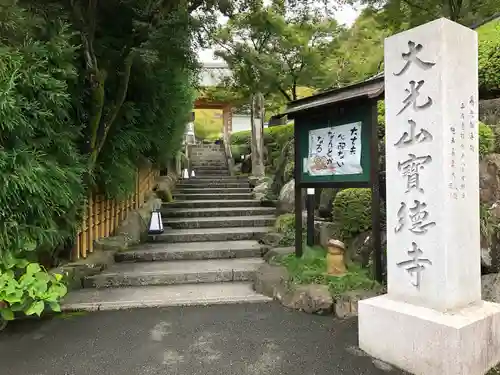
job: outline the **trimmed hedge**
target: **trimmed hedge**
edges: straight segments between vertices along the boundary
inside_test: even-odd
[[[294,133],[294,124],[277,126],[264,129],[264,146],[267,150],[268,158],[266,168],[267,166],[269,172],[273,173],[276,168],[276,164],[283,148],[289,140],[293,139]],[[233,156],[235,160],[239,159],[242,153],[250,154],[251,138],[251,131],[239,131],[231,134],[230,142],[232,146]]]
[[[340,240],[347,242],[355,236],[372,228],[371,207],[371,190],[367,188],[349,188],[341,191],[336,195],[333,204],[332,213],[336,234]]]
[[[494,20],[478,28],[478,39],[479,43],[478,50],[478,68],[479,90],[483,97],[496,97],[500,92],[500,20]]]

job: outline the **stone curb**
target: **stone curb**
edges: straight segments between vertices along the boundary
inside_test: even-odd
[[[288,272],[285,267],[266,263],[259,268],[256,272],[254,283],[254,289],[256,292],[279,301],[283,306],[312,314],[327,315],[333,314],[337,318],[344,319],[356,317],[358,309],[357,306],[359,301],[368,298],[375,297],[379,293],[364,290],[347,292],[337,297],[332,297],[326,285],[310,284],[294,286],[290,286]],[[274,251],[277,249],[271,249],[269,253]]]
[[[163,300],[149,301],[136,301],[109,303],[103,302],[87,303],[63,304],[61,308],[63,312],[72,312],[85,311],[89,312],[104,311],[109,311],[124,310],[142,308],[182,307],[193,306],[207,306],[223,304],[224,305],[230,304],[255,303],[265,303],[273,301],[269,298],[264,296],[251,296],[239,299],[219,297],[221,298],[213,298],[197,301],[188,300],[168,301]]]

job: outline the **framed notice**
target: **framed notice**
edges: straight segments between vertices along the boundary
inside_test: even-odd
[[[297,127],[300,157],[299,174],[301,183],[310,183],[323,182],[328,183],[337,182],[342,183],[347,182],[370,183],[370,158],[371,126],[371,108],[360,106],[356,111],[352,111],[347,115],[337,116],[326,113],[316,116],[296,118],[295,122]]]

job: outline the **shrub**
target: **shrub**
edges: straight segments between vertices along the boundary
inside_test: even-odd
[[[490,153],[494,150],[495,146],[495,135],[491,127],[479,121],[479,130],[478,128],[479,136],[479,153],[480,159],[489,153]]]
[[[0,66],[0,90],[2,97],[0,131],[2,135],[0,143],[0,315],[5,320],[13,319],[14,313],[23,312],[27,315],[40,315],[47,306],[55,310],[59,310],[58,300],[67,292],[60,276],[49,275],[38,262],[41,249],[52,251],[63,246],[74,236],[84,198],[83,177],[86,170],[77,146],[81,129],[79,123],[72,118],[72,100],[69,87],[76,82],[75,55],[77,48],[72,42],[73,38],[68,25],[58,20],[48,20],[42,17],[36,17],[13,2],[0,4],[0,47],[2,58]],[[52,266],[53,259],[48,259],[46,266]]]
[[[371,208],[371,190],[366,188],[349,188],[339,192],[334,199],[332,213],[335,226],[336,234],[342,241],[347,242],[355,236],[368,230],[372,227]]]
[[[249,131],[241,131],[232,133],[230,139],[230,143],[233,145],[250,145],[251,143],[251,131],[247,130]]]
[[[283,238],[281,240],[279,244],[282,246],[293,246],[295,239],[295,214],[288,213],[278,216],[275,223],[275,230],[279,233],[283,234]]]
[[[493,20],[478,28],[478,39],[479,43],[478,50],[478,67],[479,89],[480,93],[484,96],[491,96],[493,97],[500,93],[500,48],[500,20]]]
[[[67,289],[62,280],[62,275],[56,274],[50,274],[43,269],[38,263],[30,263],[25,260],[5,257],[3,260],[3,270],[0,274],[0,318],[8,321],[14,319],[16,313],[22,312],[26,315],[41,315],[47,307],[53,311],[60,312],[59,300],[67,293]]]
[[[250,154],[250,146],[245,144],[233,144],[232,143],[231,148],[232,155],[235,161],[238,162],[242,160],[241,157],[242,155],[246,155]]]
[[[282,150],[289,141],[293,139],[294,133],[294,124],[284,125],[276,126],[264,129],[264,146],[267,150],[267,154],[269,155],[267,168],[269,173],[273,174],[277,166],[277,162]],[[251,131],[239,131],[231,134],[231,140],[230,138],[231,145],[236,146],[244,145],[247,146],[247,153],[250,153],[251,137]]]

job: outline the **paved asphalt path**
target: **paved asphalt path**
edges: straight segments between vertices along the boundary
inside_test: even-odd
[[[0,336],[0,374],[7,375],[200,375],[369,375],[401,375],[402,373],[364,355],[356,347],[357,339],[356,320],[338,321],[331,316],[323,317],[287,310],[275,303],[261,304],[223,305],[204,307],[184,307],[89,313],[61,316],[39,321],[27,321],[12,323]]]

